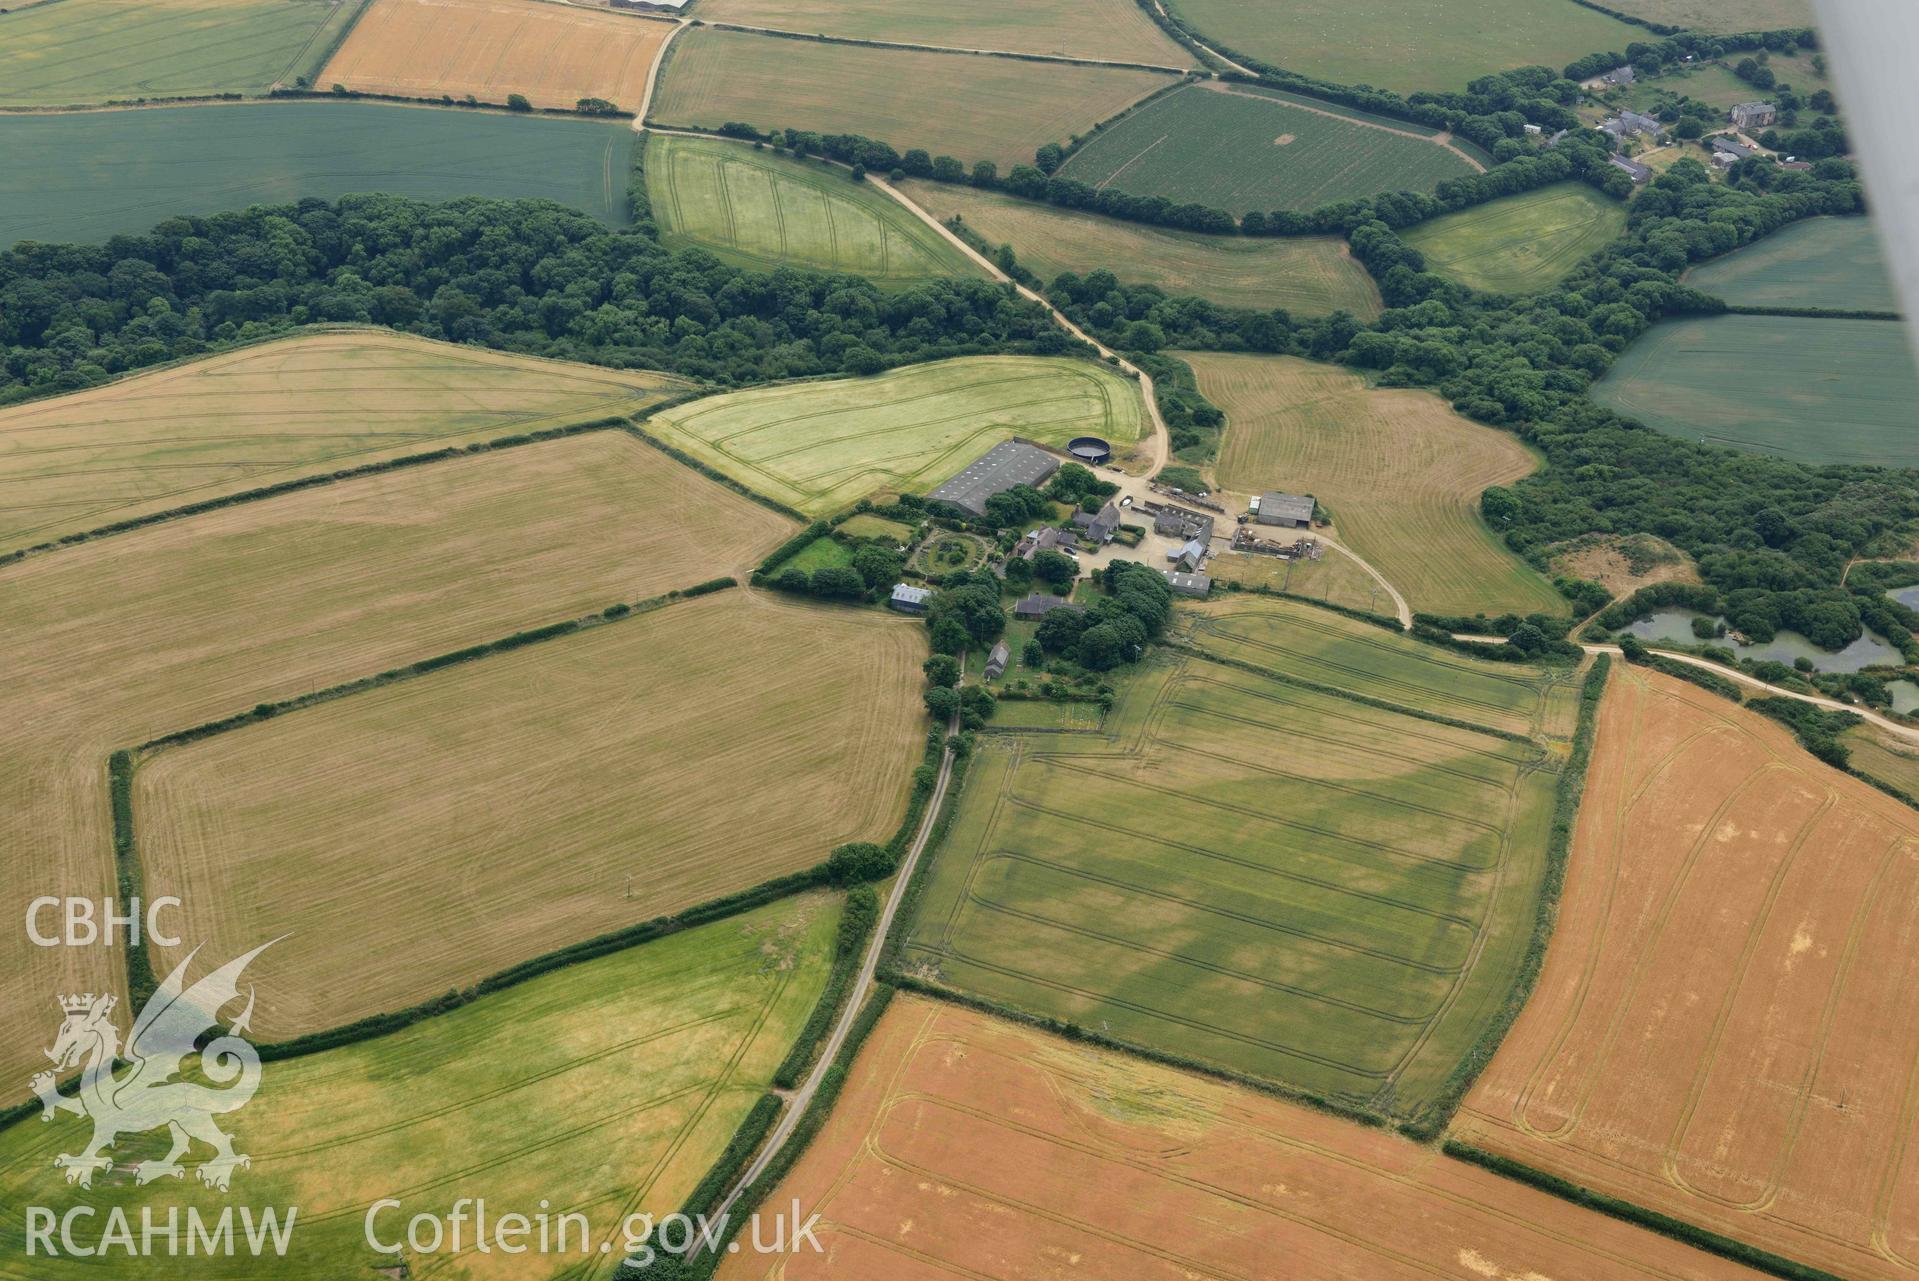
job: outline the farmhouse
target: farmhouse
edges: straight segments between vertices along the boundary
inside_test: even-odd
[[[1169,570],[1164,572],[1172,591],[1176,594],[1193,597],[1206,597],[1211,591],[1211,576],[1204,573],[1175,571]]]
[[[995,644],[988,657],[984,670],[985,677],[989,680],[996,680],[1004,673],[1010,658],[1010,651],[1006,642],[1002,640]]]
[[[1623,156],[1615,155],[1610,158],[1610,163],[1628,174],[1636,185],[1644,183],[1653,176],[1653,171],[1648,167]]]
[[[1083,613],[1085,608],[1060,596],[1042,593],[1035,593],[1020,600],[1014,607],[1014,614],[1016,618],[1024,620],[1040,619],[1057,609],[1063,608]]]
[[[1075,526],[1085,531],[1088,542],[1095,545],[1110,541],[1121,522],[1121,510],[1112,502],[1108,500],[1097,514],[1081,512],[1075,513],[1072,519]]]
[[[1315,505],[1312,497],[1276,491],[1268,491],[1259,498],[1255,511],[1257,522],[1266,525],[1281,525],[1304,528],[1310,526]]]
[[[1599,88],[1630,85],[1636,82],[1636,72],[1631,65],[1623,65],[1584,82],[1582,87],[1591,88]]]
[[[926,612],[928,599],[932,594],[931,589],[899,583],[892,590],[888,603],[891,608],[907,613],[920,614]]]
[[[1773,125],[1777,119],[1777,106],[1772,102],[1750,102],[1737,105],[1731,108],[1729,115],[1734,126],[1743,131],[1755,128],[1763,128]]]
[[[1662,134],[1664,127],[1657,119],[1630,111],[1625,111],[1616,117],[1605,121],[1597,127],[1602,131],[1608,133],[1617,147],[1638,136],[1646,136],[1656,139]]]
[[[1018,441],[1006,441],[997,444],[959,474],[931,491],[928,500],[948,503],[982,517],[985,513],[987,499],[1020,485],[1038,486],[1058,470],[1059,460],[1044,450]]]

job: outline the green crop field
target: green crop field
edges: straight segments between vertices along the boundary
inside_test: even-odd
[[[113,235],[140,233],[173,214],[207,214],[310,197],[333,199],[350,193],[383,192],[433,200],[467,196],[554,199],[616,225],[627,221],[625,190],[635,134],[623,123],[471,113],[382,105],[307,101],[0,117],[0,248],[21,240],[103,242]]]
[[[1334,202],[1402,190],[1430,191],[1442,181],[1474,172],[1466,157],[1429,139],[1377,127],[1331,109],[1321,110],[1247,88],[1217,89],[1195,84],[1159,99],[1110,126],[1073,155],[1061,171],[1063,175],[1097,187],[1214,206],[1238,215],[1254,210],[1308,210]]]
[[[1913,406],[1919,403],[1919,381],[1904,328],[1898,322],[1717,315],[1664,322],[1637,340],[1592,389],[1597,401],[1671,435],[1813,463],[1856,463],[1919,467],[1919,432],[1914,431]]]
[[[1811,0],[1607,0],[1607,7],[1631,16],[1666,25],[1717,34],[1726,34],[1814,26],[1816,19]]]
[[[1185,633],[1192,647],[1154,657],[1125,686],[1100,735],[990,734],[972,761],[952,829],[936,855],[903,960],[910,973],[1125,1040],[1406,1117],[1426,1107],[1509,991],[1534,921],[1556,767],[1543,735],[1568,729],[1573,673],[1481,663],[1303,604],[1243,600],[1203,607]],[[1304,680],[1479,724],[1538,735],[1525,742],[1371,706],[1305,686]]]
[[[1168,8],[1206,37],[1239,52],[1294,71],[1343,84],[1368,84],[1405,93],[1417,90],[1463,90],[1469,81],[1502,70],[1537,63],[1558,68],[1580,56],[1649,38],[1644,30],[1564,0],[1475,0],[1469,5],[1450,0],[1290,0],[1287,4],[1259,0],[1168,0]]]
[[[1003,174],[1011,165],[1031,162],[1036,148],[1050,142],[1062,143],[1174,80],[1171,73],[805,41],[709,28],[690,29],[672,44],[650,116],[662,124],[717,128],[729,121],[830,133],[853,133],[884,140],[902,151],[915,147],[955,156],[970,166],[977,159],[995,160]]]
[[[1065,358],[997,356],[963,358],[912,366],[870,378],[796,383],[737,392],[669,409],[648,420],[648,430],[748,486],[812,515],[835,511],[883,488],[924,493],[957,473],[989,447],[1016,434],[1056,445],[1088,432],[1104,437],[1122,450],[1145,432],[1145,411],[1136,384],[1100,364]]]
[[[1757,242],[1690,270],[1685,283],[1740,306],[1801,307],[1852,310],[1898,311],[1899,305],[1872,222],[1866,217],[1822,217],[1791,224]]]
[[[1130,283],[1154,285],[1174,295],[1196,295],[1225,306],[1263,310],[1281,307],[1296,315],[1320,315],[1343,309],[1368,322],[1377,317],[1383,305],[1371,277],[1338,237],[1273,238],[1207,235],[1154,227],[1026,201],[995,192],[944,183],[908,181],[901,190],[942,221],[956,216],[993,245],[1012,244],[1019,262],[1049,282],[1064,271],[1085,274],[1104,267]]]
[[[141,0],[59,0],[0,15],[0,106],[56,106],[227,93],[263,94],[276,85],[312,77],[367,0]]]
[[[939,277],[983,274],[975,264],[934,230],[869,184],[852,182],[847,171],[725,141],[660,135],[648,145],[645,164],[650,205],[668,245],[695,244],[739,265],[762,270],[788,265],[858,274],[885,283],[912,284]]]
[[[1575,180],[1504,198],[1434,219],[1400,233],[1405,242],[1425,255],[1429,268],[1476,290],[1501,293],[1530,293],[1550,286],[1567,276],[1578,263],[1618,237],[1625,230],[1627,215],[1625,205]]]
[[[961,6],[941,0],[701,0],[697,13],[707,22],[742,24],[849,38],[1185,67],[1195,65],[1192,55],[1166,35],[1134,0],[1051,0],[1041,5],[1022,0],[972,0]]]
[[[488,1215],[579,1212],[592,1230],[575,1229],[567,1250],[486,1261],[474,1253],[470,1218],[462,1252],[411,1256],[414,1275],[608,1278],[626,1249],[619,1229],[627,1215],[673,1213],[713,1164],[770,1081],[825,987],[839,911],[836,898],[814,893],[541,976],[378,1039],[263,1066],[258,1095],[219,1122],[252,1164],[233,1173],[231,1192],[211,1191],[190,1175],[136,1186],[131,1166],[166,1154],[167,1131],[123,1134],[112,1154],[121,1167],[85,1191],[65,1185],[53,1165],[54,1155],[84,1148],[92,1122],[68,1115],[49,1125],[29,1116],[0,1133],[0,1253],[12,1261],[26,1258],[25,1207],[89,1208],[98,1233],[112,1210],[127,1213],[137,1238],[143,1209],[161,1225],[180,1214],[179,1258],[158,1245],[146,1256],[34,1258],[34,1278],[302,1278],[311,1281],[353,1281],[397,1263],[369,1247],[364,1224],[375,1201],[398,1197],[404,1208],[382,1210],[374,1222],[380,1242],[402,1241],[412,1214],[447,1215],[458,1197],[484,1198]],[[231,1257],[184,1258],[189,1207],[210,1226],[230,1207],[298,1214],[285,1259],[255,1259],[241,1245]],[[211,1153],[197,1144],[187,1167]]]

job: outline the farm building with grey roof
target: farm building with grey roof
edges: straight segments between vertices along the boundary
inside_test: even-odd
[[[1017,441],[1005,441],[994,446],[956,476],[934,489],[928,497],[930,501],[948,503],[982,517],[985,513],[987,499],[1020,485],[1037,486],[1056,472],[1061,462],[1043,449]]]

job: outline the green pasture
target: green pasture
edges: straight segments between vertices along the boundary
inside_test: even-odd
[[[1398,1116],[1424,1109],[1504,999],[1518,971],[1537,905],[1555,773],[1547,747],[1372,706],[1186,652],[1164,651],[1128,680],[1100,735],[989,734],[973,760],[952,829],[937,853],[905,947],[907,968],[963,991],[1128,1041]],[[1350,673],[1339,688],[1373,691],[1426,664],[1422,645],[1301,604],[1249,601],[1223,617],[1247,631],[1277,621],[1276,642],[1315,636],[1322,662]],[[1561,696],[1548,674],[1520,667],[1536,713]],[[1472,710],[1478,694],[1450,701],[1444,679],[1429,674],[1425,701]]]
[[[836,511],[882,489],[924,493],[960,471],[992,445],[1016,435],[1059,446],[1078,434],[1097,434],[1122,447],[1138,439],[1147,428],[1138,386],[1101,363],[1065,358],[967,357],[908,367],[868,378],[804,382],[752,389],[688,403],[652,417],[648,430],[753,489],[812,515]]]
[[[1915,427],[1914,406],[1919,404],[1919,380],[1904,327],[1899,322],[1730,315],[1688,318],[1660,323],[1630,346],[1591,391],[1597,401],[1669,434],[1710,444],[1767,453],[1801,462],[1919,466],[1919,427]]]
[[[849,537],[861,539],[882,539],[900,545],[908,544],[916,532],[915,528],[902,522],[890,520],[870,513],[863,513],[851,517],[839,525],[839,530]]]
[[[207,215],[264,204],[377,192],[434,200],[471,196],[552,199],[619,226],[628,220],[625,191],[634,136],[624,122],[602,122],[366,104],[305,101],[197,106],[47,115],[0,116],[0,248],[21,240],[99,243],[117,234],[142,233],[171,215]]]
[[[131,1166],[166,1154],[167,1131],[122,1134],[112,1153],[119,1167],[84,1190],[67,1186],[53,1166],[55,1154],[81,1150],[92,1126],[71,1115],[49,1125],[32,1116],[0,1132],[0,1256],[24,1259],[26,1207],[93,1207],[82,1228],[97,1238],[112,1207],[126,1211],[138,1236],[143,1208],[164,1225],[169,1209],[179,1210],[183,1233],[189,1207],[211,1225],[227,1207],[298,1214],[286,1258],[218,1257],[151,1257],[37,1258],[29,1271],[35,1278],[301,1278],[310,1281],[359,1281],[396,1260],[369,1249],[362,1225],[374,1201],[399,1197],[405,1208],[374,1220],[381,1240],[401,1238],[412,1213],[447,1214],[458,1197],[485,1198],[489,1216],[551,1208],[584,1213],[596,1234],[567,1251],[568,1276],[605,1277],[623,1253],[618,1226],[629,1213],[676,1211],[764,1092],[824,988],[838,917],[837,899],[810,894],[557,971],[374,1040],[263,1066],[259,1091],[244,1109],[218,1119],[253,1164],[234,1172],[229,1194],[206,1189],[192,1173],[136,1187]],[[469,1219],[468,1250],[438,1259],[466,1276],[473,1260]],[[196,1145],[185,1161],[197,1166],[212,1150]]]
[[[789,567],[808,572],[828,567],[850,567],[853,562],[852,550],[830,535],[815,539],[780,567],[782,572]]]
[[[1545,289],[1566,277],[1577,264],[1618,237],[1626,229],[1626,206],[1582,182],[1571,181],[1504,198],[1430,220],[1400,233],[1404,242],[1423,253],[1429,268],[1470,288],[1486,292],[1521,294]]]
[[[983,274],[957,247],[869,184],[853,182],[846,170],[716,139],[660,136],[648,143],[645,164],[649,200],[666,244],[694,244],[738,265],[763,271],[784,265],[862,275],[881,283],[912,284],[936,278]]]
[[[1694,268],[1686,275],[1686,284],[1740,306],[1811,308],[1852,311],[1898,311],[1899,305],[1871,219],[1864,217],[1819,217],[1794,223],[1750,245]]]
[[[1464,158],[1430,140],[1369,125],[1347,114],[1327,113],[1245,86],[1217,89],[1193,85],[1156,100],[1103,131],[1073,155],[1060,172],[1067,177],[1098,187],[1111,186],[1134,194],[1209,205],[1240,215],[1253,210],[1308,210],[1339,201],[1403,190],[1430,191],[1445,179],[1467,176],[1474,171]]]
[[[368,0],[104,0],[57,0],[0,15],[0,106],[59,106],[230,93],[261,95],[277,85],[312,79]]]
[[[1650,38],[1645,30],[1564,0],[1380,0],[1167,0],[1167,7],[1205,37],[1239,52],[1292,71],[1343,84],[1366,84],[1405,93],[1417,90],[1462,91],[1471,80],[1514,67],[1539,64],[1558,68],[1584,55]]]

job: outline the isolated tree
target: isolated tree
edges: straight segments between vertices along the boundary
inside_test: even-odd
[[[531,112],[533,107],[529,100],[522,94],[514,93],[508,93],[506,103],[509,110],[520,112]]]
[[[1064,592],[1078,576],[1078,565],[1069,557],[1050,548],[1036,552],[1031,561],[1034,576],[1059,592]]]
[[[923,694],[923,700],[931,716],[936,720],[942,722],[949,721],[958,710],[960,705],[958,693],[953,689],[941,686],[929,687]]]

